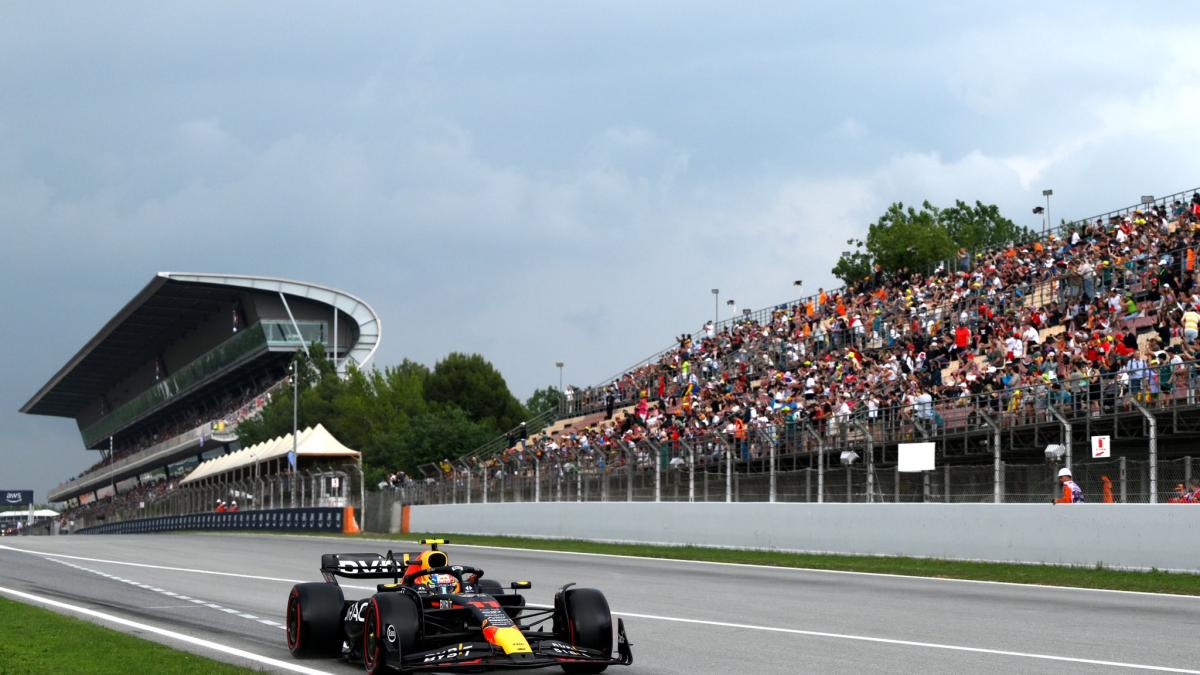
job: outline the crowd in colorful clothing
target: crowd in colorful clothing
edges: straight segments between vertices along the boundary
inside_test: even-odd
[[[569,472],[584,461],[600,467],[633,459],[653,462],[650,447],[671,447],[683,442],[702,458],[722,454],[721,443],[732,444],[744,459],[761,453],[770,443],[802,442],[804,426],[824,437],[853,425],[936,428],[956,409],[968,408],[1005,416],[1043,416],[1050,405],[1081,414],[1099,414],[1134,399],[1148,406],[1194,394],[1200,375],[1193,366],[1200,321],[1200,289],[1196,276],[1196,252],[1200,245],[1200,193],[1188,200],[1069,225],[1036,240],[981,252],[960,250],[955,260],[931,272],[876,273],[850,289],[830,291],[777,307],[765,318],[709,325],[695,335],[681,335],[673,348],[600,387],[571,391],[571,405],[585,416],[569,429],[532,438],[485,462],[499,472],[535,457]],[[680,460],[674,450],[662,456]]]

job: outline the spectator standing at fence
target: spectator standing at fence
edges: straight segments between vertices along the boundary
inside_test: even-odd
[[[224,501],[218,498],[216,505],[215,512],[220,513],[224,513],[228,510]]]
[[[573,414],[574,410],[574,388],[570,385],[566,385],[564,393],[566,413],[567,415]]]
[[[1181,321],[1183,328],[1183,334],[1185,343],[1190,344],[1196,341],[1197,337],[1200,336],[1200,315],[1193,306],[1189,306],[1182,316]]]
[[[1073,480],[1071,469],[1065,467],[1058,472],[1058,481],[1062,490],[1062,496],[1051,501],[1056,504],[1063,503],[1081,503],[1085,501],[1081,487]]]

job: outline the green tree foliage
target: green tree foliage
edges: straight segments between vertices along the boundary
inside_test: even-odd
[[[547,410],[555,410],[559,409],[563,401],[562,395],[559,391],[557,387],[552,386],[545,388],[540,388],[534,391],[524,405],[531,417]]]
[[[1001,246],[1010,242],[1027,240],[1033,234],[1028,229],[1017,225],[1000,214],[997,206],[984,204],[978,201],[972,206],[958,199],[950,208],[938,208],[925,201],[919,210],[894,202],[876,222],[869,226],[866,240],[848,240],[853,249],[842,254],[832,271],[839,279],[852,286],[872,275],[876,266],[886,275],[902,274],[912,271],[928,272],[942,262],[952,260],[961,247],[971,253]]]
[[[299,371],[299,393],[298,422],[301,429],[321,423],[344,444],[362,452],[368,485],[373,485],[389,472],[400,468],[416,476],[418,465],[446,458],[454,459],[475,449],[500,433],[495,417],[478,418],[459,404],[465,402],[476,404],[476,409],[487,409],[490,401],[500,401],[511,427],[523,420],[524,410],[512,396],[500,374],[480,356],[464,357],[468,364],[454,363],[436,386],[444,387],[437,401],[428,396],[428,387],[436,375],[423,365],[407,360],[396,366],[366,371],[351,368],[345,377],[338,377],[320,345],[313,348],[311,360],[299,353],[294,361]],[[293,386],[279,388],[259,417],[240,423],[238,430],[242,447],[291,433],[293,422]],[[503,395],[487,396],[482,387],[493,386]],[[454,381],[463,382],[463,393],[453,389]]]
[[[469,415],[471,419],[487,423],[497,432],[505,431],[519,424],[527,415],[522,405],[510,392],[504,379],[494,366],[478,354],[452,353],[436,364],[426,381],[426,397],[430,402],[457,406]]]

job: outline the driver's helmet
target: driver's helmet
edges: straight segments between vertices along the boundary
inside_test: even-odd
[[[456,594],[461,593],[461,587],[458,580],[454,575],[438,573],[439,574],[429,574],[419,580],[431,593],[440,594]]]

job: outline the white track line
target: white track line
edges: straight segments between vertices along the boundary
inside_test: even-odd
[[[764,631],[825,638],[963,652],[1090,665],[1196,675],[1200,675],[1200,670],[1061,656],[1045,654],[983,648],[945,644],[816,631],[672,617],[624,612],[613,610],[613,614],[629,617],[670,622]]]
[[[256,654],[215,642],[141,623],[132,621],[110,614],[11,589],[0,587],[0,593],[18,599],[86,616],[110,623],[150,633],[260,664],[275,669],[310,675],[331,675],[326,671],[322,671]]]
[[[615,611],[614,614],[636,618],[721,627],[734,628],[886,644],[1074,663],[1112,667],[1200,675],[1200,670],[1195,670],[1033,653],[845,634],[672,617]],[[792,570],[839,574],[848,574],[921,580],[954,581],[970,583],[998,584],[1007,586],[1048,588],[1077,591],[1092,591],[1144,595],[1156,597],[1176,597],[1196,601],[1196,596],[1035,585],[1015,583],[949,579],[861,572],[854,572],[705,561],[693,561],[635,556],[460,544],[459,547],[618,558],[685,563],[761,568],[776,570]],[[292,580],[186,568],[178,568],[31,551],[4,546],[0,548],[36,555],[58,557],[163,570],[298,583]],[[345,586],[352,589],[365,587]]]
[[[220,576],[286,583],[305,583],[301,580],[208,570],[167,566],[107,559],[103,559],[31,550],[1,545],[0,549],[44,557],[65,559],[107,564],[128,566],[148,569]],[[358,586],[345,584],[340,584],[344,588],[375,591],[375,587]],[[121,582],[132,583],[128,580],[111,575],[100,574]]]
[[[181,606],[188,607],[202,606],[217,610],[249,620],[260,621],[259,617],[233,608],[228,608],[216,603],[210,603],[203,600],[189,598],[161,589],[157,589],[134,581],[116,578],[96,570],[81,566],[71,562],[54,558],[47,558],[47,560],[84,572],[97,575],[130,585],[152,591],[181,600],[187,600],[195,604]],[[283,629],[283,626],[274,622],[269,622],[269,624]],[[172,607],[162,607],[166,609]]]

